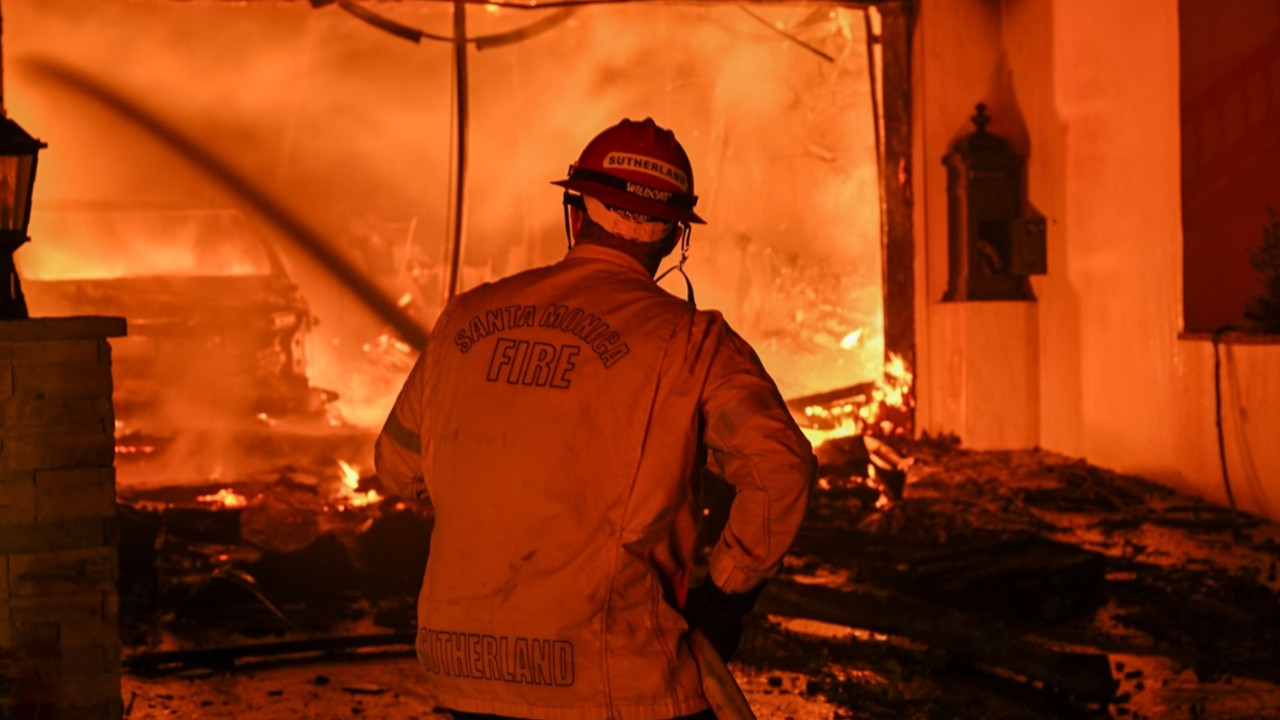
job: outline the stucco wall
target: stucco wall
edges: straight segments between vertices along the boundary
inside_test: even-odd
[[[941,160],[956,140],[975,130],[970,118],[978,101],[987,103],[992,120],[989,130],[1011,137],[1017,129],[1007,92],[1008,74],[1002,59],[999,2],[995,0],[955,0],[921,3],[914,47],[914,134],[916,144],[914,224],[918,238],[916,254],[918,418],[922,429],[955,433],[979,447],[1016,447],[1036,444],[1039,432],[1036,307],[1026,302],[941,303],[948,281],[946,176]]]
[[[1207,339],[1180,339],[1182,270],[1179,168],[1178,23],[1176,3],[1153,0],[1119,3],[1108,0],[922,0],[916,39],[917,223],[920,300],[920,427],[931,432],[955,432],[972,447],[1040,446],[1154,479],[1217,502],[1227,502],[1216,447],[1212,348]],[[946,282],[946,179],[938,162],[980,98],[991,106],[992,131],[1005,135],[1027,158],[1028,199],[1048,220],[1049,275],[1032,280],[1038,301],[1019,313],[997,306],[1017,303],[939,303]],[[1228,460],[1236,499],[1243,510],[1280,517],[1280,343],[1231,343],[1223,347],[1223,411]]]

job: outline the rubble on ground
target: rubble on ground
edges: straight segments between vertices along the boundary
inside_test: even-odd
[[[767,678],[785,676],[788,701],[817,718],[931,718],[999,720],[1092,717],[1159,718],[1280,718],[1280,587],[1275,570],[1280,554],[1280,527],[1182,496],[1160,486],[1044,451],[975,452],[944,439],[894,440],[892,452],[910,460],[899,485],[870,467],[867,446],[848,440],[822,452],[824,476],[791,557],[761,598],[734,669],[752,683],[752,702],[784,695]],[[244,507],[212,507],[193,498],[210,496],[217,488],[186,488],[192,500],[135,496],[122,506],[122,598],[132,684],[163,683],[151,673],[245,673],[264,663],[367,662],[370,654],[398,667],[411,661],[414,595],[429,544],[430,514],[394,498],[338,510],[320,478],[296,468],[236,489]],[[723,517],[726,489],[707,479],[707,540]],[[146,662],[182,649],[224,651],[168,655],[169,665]],[[775,704],[761,718],[799,717]],[[293,652],[266,652],[273,642]],[[334,683],[360,685],[355,676]]]

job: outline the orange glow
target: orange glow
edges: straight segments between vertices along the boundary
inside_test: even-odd
[[[266,249],[242,215],[234,210],[148,211],[91,211],[73,206],[39,213],[40,244],[33,244],[23,255],[23,275],[38,280],[102,279],[155,276],[233,276],[268,275],[271,271]]]
[[[913,375],[902,356],[892,352],[884,368],[884,375],[871,390],[869,401],[859,407],[849,403],[833,406],[812,405],[804,409],[805,418],[823,427],[802,426],[802,430],[814,447],[832,439],[862,434],[873,428],[880,434],[887,436],[892,435],[900,429],[886,416],[890,410],[907,411],[913,406],[912,388]]]
[[[677,131],[699,173],[699,208],[710,221],[694,233],[690,271],[701,305],[721,310],[754,347],[786,397],[806,396],[878,378],[884,358],[875,136],[862,10],[805,3],[761,5],[755,19],[730,4],[623,4],[580,7],[571,21],[472,59],[468,234],[460,267],[463,288],[557,260],[565,252],[558,195],[547,187],[596,131],[622,118],[651,116]],[[74,20],[46,0],[16,0],[5,50],[18,60],[40,58],[79,69],[110,68],[101,79],[274,190],[397,304],[429,326],[440,309],[450,186],[452,70],[432,55],[371,31],[344,13],[304,13],[270,3],[87,3]],[[285,410],[245,412],[251,433],[379,428],[417,355],[277,231],[228,209],[226,189],[131,124],[34,74],[18,74],[6,95],[16,115],[59,140],[59,151],[42,158],[30,243],[18,257],[24,276],[48,279],[263,273],[258,253],[265,243],[300,290],[318,323],[302,340],[306,380],[337,395],[316,423],[302,425]],[[468,21],[477,36],[504,35],[558,10],[511,11],[493,3],[469,7]],[[453,13],[446,5],[406,3],[387,11],[408,25],[433,29]],[[869,421],[854,405],[822,409],[827,437],[861,432]],[[383,499],[360,491],[358,468],[343,462],[334,504],[356,507]],[[237,478],[258,462],[229,442],[199,447]],[[184,49],[158,64],[153,53],[120,53],[133,36],[159,38]],[[222,423],[194,408],[174,406],[155,435],[180,431],[183,422]],[[233,47],[258,71],[248,79],[232,65],[206,62],[225,55]],[[601,88],[585,103],[559,102],[564,87]],[[139,443],[116,449],[123,456],[158,452]],[[128,485],[144,465],[137,462],[120,477]],[[679,27],[682,42],[672,45],[672,27]],[[357,465],[369,459],[343,451]]]
[[[340,467],[342,475],[342,479],[345,485],[352,490],[357,490],[360,476],[358,470],[345,461],[339,460],[338,463]]]
[[[361,475],[358,469],[343,460],[338,460],[340,472],[340,478],[343,484],[340,490],[344,504],[337,506],[341,511],[349,507],[358,508],[379,502],[384,498],[375,490],[370,490],[362,493],[359,489]]]
[[[228,508],[242,508],[248,505],[248,499],[228,488],[224,488],[215,493],[197,497],[198,501]]]
[[[847,417],[841,420],[840,424],[833,428],[814,428],[801,426],[802,431],[815,448],[827,441],[833,439],[857,435],[862,432],[862,424],[853,418]]]
[[[362,344],[362,349],[366,352],[384,352],[390,350],[403,354],[414,354],[413,348],[402,340],[388,332],[384,332],[374,342]]]

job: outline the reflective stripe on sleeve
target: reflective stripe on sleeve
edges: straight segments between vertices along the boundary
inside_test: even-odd
[[[728,439],[735,436],[739,427],[756,415],[778,410],[778,402],[771,394],[759,393],[753,393],[743,396],[712,419],[711,431],[722,438]]]
[[[389,416],[382,430],[383,434],[390,438],[403,448],[415,454],[421,454],[421,440],[417,433],[401,423],[393,412]]]

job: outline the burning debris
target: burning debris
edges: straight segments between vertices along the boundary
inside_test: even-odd
[[[881,380],[790,400],[788,404],[814,448],[819,461],[819,487],[823,490],[837,488],[853,492],[871,507],[884,507],[901,499],[908,472],[914,461],[896,450],[892,444],[910,437],[914,404],[912,373],[900,354],[891,354],[885,364],[885,373]]]
[[[420,578],[429,542],[430,517],[380,494],[372,476],[362,476],[353,464],[342,462],[315,473],[292,467],[227,485],[126,489],[122,492],[121,592],[125,608],[126,634],[137,649],[225,643],[235,636],[256,637],[322,632],[342,634],[343,624],[367,611],[382,620],[397,616],[396,630],[412,629],[412,583]]]
[[[799,673],[806,694],[834,703],[838,714],[1036,720],[1125,709],[1132,716],[1163,717],[1159,708],[1180,702],[1206,705],[1205,716],[1238,702],[1224,693],[1248,685],[1252,697],[1280,699],[1280,642],[1263,619],[1280,616],[1274,567],[1280,558],[1280,529],[1252,519],[1219,514],[1161,488],[1047,453],[969,453],[943,441],[893,441],[910,458],[900,498],[890,503],[870,502],[858,480],[872,454],[887,450],[872,439],[852,435],[821,444],[832,452],[793,556],[762,596],[740,656],[739,672]],[[130,639],[129,665],[137,674],[248,666],[263,659],[348,654],[359,650],[406,653],[415,618],[413,599],[429,549],[430,517],[380,493],[374,477],[337,463],[308,471],[295,467],[230,485],[131,492],[123,507],[122,584]],[[721,505],[711,496],[704,527],[715,527]],[[351,502],[353,491],[371,502]]]
[[[883,378],[873,383],[865,383],[792,400],[787,404],[803,413],[801,423],[815,448],[830,439],[866,433],[878,437],[911,436],[911,416],[915,401],[912,395],[913,374],[902,356],[891,352],[885,364]]]
[[[174,416],[182,412],[246,421],[256,415],[303,416],[318,414],[336,395],[310,386],[307,375],[307,335],[315,322],[308,305],[271,244],[256,234],[240,213],[231,210],[89,211],[64,210],[45,222],[60,223],[60,237],[82,239],[75,247],[63,239],[59,251],[66,254],[63,266],[26,283],[33,303],[49,314],[109,314],[130,318],[129,336],[112,344],[116,386],[114,401],[118,416],[131,425],[137,418]]]
[[[842,640],[811,638],[763,621],[758,635],[748,634],[745,662],[812,673],[828,695],[858,716],[935,716],[961,718],[1056,718],[1088,713],[1138,717],[1187,717],[1193,703],[1205,717],[1269,717],[1280,692],[1274,619],[1280,611],[1274,569],[1280,554],[1280,529],[1252,518],[1218,513],[1156,485],[1040,451],[970,453],[942,440],[899,441],[914,458],[901,501],[877,509],[847,485],[835,483],[817,494],[789,567],[760,600],[763,609],[777,617],[807,617],[854,630]],[[879,684],[857,680],[863,670],[891,681]],[[987,681],[962,680],[961,667],[988,677]],[[1251,699],[1223,695],[1247,683]]]
[[[313,434],[328,427],[337,393],[313,386],[309,379],[308,336],[316,321],[276,250],[238,212],[230,210],[106,210],[64,209],[45,218],[60,232],[62,260],[57,268],[45,266],[46,275],[25,283],[31,302],[41,313],[75,315],[105,314],[128,317],[129,335],[113,343],[114,397],[118,457],[123,485],[133,484],[140,477],[158,477],[167,482],[202,478],[233,470],[237,459],[250,456],[250,447],[262,450],[264,434]]]
[[[228,488],[223,488],[214,493],[205,495],[201,495],[196,498],[198,502],[210,504],[213,508],[225,508],[230,509],[243,508],[248,505],[248,500],[243,496]]]

